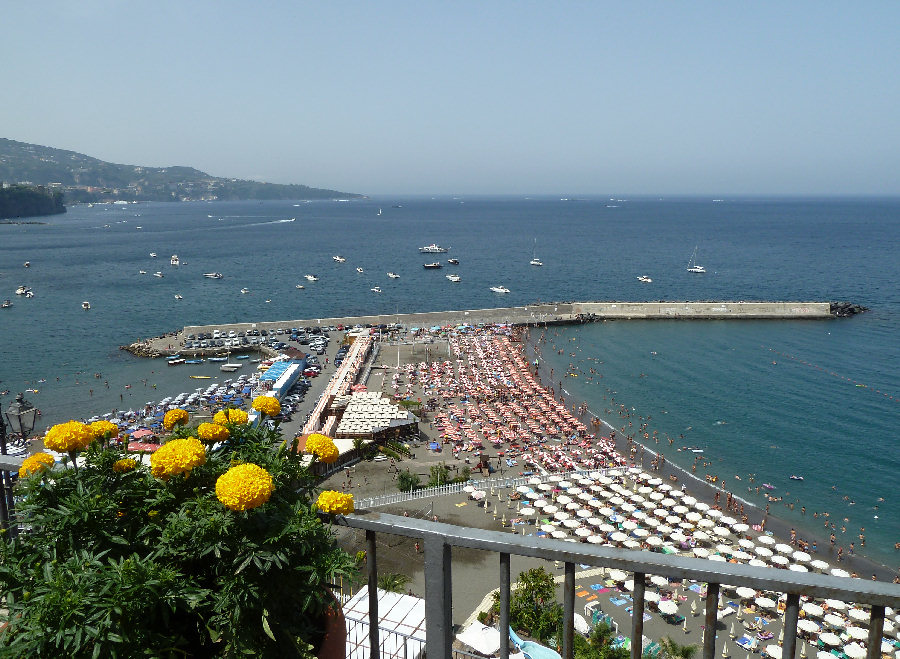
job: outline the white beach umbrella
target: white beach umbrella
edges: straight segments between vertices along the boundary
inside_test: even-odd
[[[653,511],[653,515],[661,519],[665,518],[670,514],[663,508],[658,508]]]
[[[673,532],[673,527],[666,524],[661,524],[656,529],[657,533],[663,534],[665,535]]]
[[[602,519],[595,517],[589,517],[587,520],[590,525],[596,527],[597,527],[605,523]]]
[[[709,538],[708,534],[702,531],[695,531],[693,535],[694,540],[698,542],[708,542]]]
[[[766,535],[760,535],[757,539],[757,543],[765,545],[771,545],[778,544],[776,540],[770,536]]]
[[[870,619],[870,615],[867,611],[857,608],[851,608],[848,612],[848,616],[855,621],[868,623]]]
[[[548,505],[544,507],[544,513],[547,514],[553,514],[557,512],[558,512],[559,508],[555,505]]]
[[[610,536],[610,540],[617,543],[622,543],[628,540],[628,536],[621,532],[615,532]]]
[[[824,611],[822,607],[812,602],[807,602],[802,605],[802,610],[808,615],[814,617],[820,617],[823,615]]]
[[[694,504],[694,508],[699,511],[704,512],[710,510],[710,505],[704,502],[698,502]]]
[[[644,541],[652,547],[657,547],[662,545],[663,543],[662,539],[657,536],[650,536]]]
[[[678,531],[673,531],[669,536],[672,540],[678,543],[686,542],[687,538],[682,532]]]
[[[817,559],[810,562],[810,566],[814,569],[818,571],[823,571],[829,569],[830,565],[826,562],[819,559]]]
[[[525,485],[521,485],[516,488],[517,493],[525,494],[530,491],[532,489]]]
[[[544,492],[549,492],[553,490],[554,489],[554,485],[549,483],[542,483],[538,485],[538,489]]]
[[[584,502],[590,501],[594,499],[594,498],[593,494],[586,492],[582,492],[577,495],[578,499]]]
[[[845,610],[850,607],[847,603],[841,600],[831,599],[826,599],[824,603],[829,609],[836,610]]]
[[[573,513],[576,511],[581,509],[581,505],[579,503],[575,502],[570,502],[572,503],[566,504],[565,509]]]
[[[641,545],[637,541],[629,539],[622,543],[625,548],[632,549],[639,549]]]
[[[536,514],[536,510],[533,508],[523,508],[519,513],[520,515],[525,516],[532,516]]]
[[[823,621],[827,625],[836,629],[842,629],[847,626],[846,622],[843,618],[838,615],[831,613],[824,616]]]
[[[598,493],[603,491],[603,487],[602,486],[598,484],[594,484],[589,487],[590,490],[595,493]]]
[[[560,495],[556,500],[559,505],[565,505],[572,502],[572,498],[570,496],[566,495]]]
[[[655,478],[651,478],[647,481],[648,485],[656,487],[662,485],[663,483],[662,479],[657,477],[653,477]]]
[[[629,513],[633,512],[637,509],[636,508],[633,504],[629,503],[624,503],[621,507],[622,510]]]
[[[757,558],[753,558],[748,561],[747,564],[754,567],[767,567],[767,564],[763,561]]]
[[[738,542],[739,546],[743,547],[743,548],[752,550],[756,545],[750,540],[742,538]]]
[[[722,537],[728,536],[732,532],[728,528],[721,526],[715,526],[712,531],[716,535]]]
[[[731,526],[739,522],[735,518],[728,516],[723,516],[719,519],[719,523],[723,525]],[[710,511],[710,515],[713,511]],[[720,512],[719,510],[714,512]]]
[[[650,578],[651,583],[655,586],[662,588],[668,586],[669,582],[667,578],[661,575],[652,575]]]
[[[747,587],[738,587],[736,590],[737,595],[742,599],[750,599],[756,597],[756,592],[754,589]]]
[[[727,562],[727,559],[725,557],[718,554],[710,554],[708,557],[709,560],[717,562]]]
[[[868,635],[868,630],[862,627],[854,626],[845,628],[845,633],[852,638],[858,640],[863,640],[867,639]]]
[[[644,485],[646,486],[642,486],[638,489],[638,493],[644,495],[650,494],[650,493],[654,492],[654,488]]]
[[[569,487],[568,489],[568,493],[573,496],[575,496],[583,493],[584,492],[582,488],[576,486],[574,487]]]
[[[703,517],[697,512],[690,512],[685,515],[685,519],[695,523],[700,521]]]
[[[658,527],[661,522],[656,518],[647,516],[646,519],[642,520],[642,524],[648,527],[653,528]]]
[[[749,530],[749,525],[742,523],[732,524],[733,531],[737,533],[744,533]]]
[[[768,609],[775,608],[777,603],[776,601],[770,598],[766,597],[757,597],[755,600],[756,605],[762,608]]]
[[[797,627],[801,630],[808,633],[817,633],[820,631],[820,627],[817,623],[812,620],[808,619],[800,619],[797,623]]]
[[[660,492],[654,492],[649,495],[649,499],[656,501],[661,501],[665,499],[666,498],[664,494]]]
[[[773,659],[782,659],[782,649],[780,646],[773,644],[765,646],[764,653]]]
[[[663,506],[666,507],[673,507],[677,505],[677,502],[673,499],[669,497],[665,497],[667,498],[663,498],[659,503]]]
[[[532,503],[533,507],[540,509],[540,508],[544,508],[549,505],[547,501],[543,499],[538,499],[540,500],[537,500]]]
[[[661,613],[668,615],[673,615],[677,614],[678,610],[678,606],[674,601],[670,600],[664,600],[659,603],[658,608]]]
[[[462,490],[466,493],[471,493],[475,491],[475,486],[471,485],[466,485]]]
[[[562,525],[567,528],[572,529],[578,528],[580,525],[580,521],[576,519],[567,519],[562,522]]]
[[[648,517],[646,512],[639,510],[632,512],[632,518],[639,520],[644,520]]]
[[[591,535],[587,537],[587,542],[591,543],[592,544],[600,544],[603,542],[603,538],[601,536],[597,535]]]
[[[752,555],[746,552],[742,551],[736,551],[732,553],[732,558],[741,562],[746,562],[752,559],[753,557]]]
[[[799,551],[795,551],[791,554],[793,559],[798,562],[805,562],[810,561],[811,557],[807,552]]]
[[[609,503],[615,506],[620,506],[624,503],[624,499],[620,496],[615,496],[609,500]]]
[[[633,579],[628,579],[630,580],[626,580],[623,584],[623,588],[627,591],[632,593],[634,589],[634,583]]]
[[[837,646],[841,644],[841,639],[835,634],[830,632],[826,632],[819,635],[819,640],[826,645],[831,646]]]
[[[657,486],[658,489],[667,493],[671,491],[672,489],[671,484],[670,486],[667,482]]]
[[[679,515],[686,515],[689,511],[689,507],[682,505],[677,505],[672,508],[672,513]]]
[[[660,601],[661,597],[659,593],[651,591],[646,591],[644,595],[645,602],[653,602],[655,603]]]
[[[833,576],[842,577],[847,578],[845,577],[850,577],[850,574],[846,571],[842,569],[838,568],[831,569],[831,573]]]
[[[637,528],[633,530],[632,535],[639,538],[645,538],[649,536],[650,532],[646,529],[641,528]]]
[[[767,558],[773,555],[773,551],[765,547],[755,547],[754,552],[759,556],[765,557]]]
[[[582,527],[579,528],[575,529],[575,534],[582,537],[586,538],[592,536],[592,530]]]
[[[866,650],[861,646],[855,643],[850,643],[852,644],[845,645],[843,649],[844,654],[850,659],[861,659],[866,656]]]
[[[551,536],[556,539],[563,539],[567,537],[568,537],[565,531],[564,531],[557,529],[557,530],[552,531]]]
[[[699,528],[711,529],[716,526],[715,522],[710,519],[705,518],[696,523]]]
[[[807,567],[803,565],[796,564],[792,564],[788,566],[789,570],[796,572],[805,573],[809,571]]]
[[[568,489],[572,487],[573,485],[570,481],[566,480],[561,480],[558,484],[560,488],[564,489]]]
[[[637,528],[639,526],[634,521],[628,520],[624,522],[623,521],[622,527],[627,530],[631,531]]]
[[[580,509],[576,511],[576,515],[580,518],[585,519],[587,519],[591,517],[593,513],[589,510],[584,509]]]
[[[700,547],[694,547],[692,551],[695,556],[701,558],[705,558],[709,556],[709,552],[707,549]]]
[[[543,531],[547,533],[552,533],[555,529],[556,531],[556,527],[551,524],[542,524],[539,528]]]
[[[792,554],[794,550],[789,544],[779,543],[774,546],[774,550],[779,553],[783,554],[788,555]]]
[[[697,503],[697,499],[691,496],[685,496],[682,500],[685,505],[693,505]]]
[[[616,569],[611,569],[608,574],[609,578],[614,581],[619,582],[625,581],[628,577],[626,572]]]
[[[608,485],[606,486],[613,484],[613,479],[607,476],[602,476],[597,479],[598,483],[602,485]]]
[[[596,528],[601,532],[606,533],[612,533],[616,531],[616,527],[607,523],[605,523]]]
[[[540,498],[541,496],[538,492],[532,491],[528,491],[530,492],[525,493],[525,497],[531,500],[535,500]]]
[[[786,566],[790,564],[790,560],[786,557],[782,555],[776,555],[771,557],[771,563],[780,566]]]
[[[570,514],[562,511],[554,513],[554,518],[561,521],[564,521],[570,518]]]

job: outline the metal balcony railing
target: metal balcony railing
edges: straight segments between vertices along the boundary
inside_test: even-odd
[[[787,593],[781,657],[793,659],[797,648],[797,627],[801,596],[834,599],[871,606],[866,659],[880,659],[886,607],[900,608],[900,585],[825,575],[704,560],[646,551],[634,551],[470,528],[400,516],[361,511],[340,519],[338,523],[366,531],[369,607],[369,646],[372,659],[379,658],[376,537],[380,533],[421,539],[424,550],[426,641],[428,659],[451,659],[453,655],[452,598],[452,547],[463,547],[493,552],[499,555],[501,659],[508,659],[509,606],[510,602],[510,557],[514,555],[563,562],[565,568],[562,655],[565,659],[573,657],[576,563],[634,572],[631,657],[641,658],[642,647],[645,577],[652,575],[707,583],[705,606],[705,631],[702,652],[703,659],[713,659],[715,651],[718,597],[721,585],[746,586],[754,589]]]

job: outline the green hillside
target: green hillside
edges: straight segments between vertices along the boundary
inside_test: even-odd
[[[0,189],[0,220],[31,217],[65,213],[66,209],[63,203],[63,194],[59,192],[50,192],[41,187],[15,185]]]

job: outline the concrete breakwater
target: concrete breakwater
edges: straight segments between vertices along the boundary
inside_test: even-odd
[[[183,351],[183,341],[186,336],[215,330],[240,331],[293,327],[370,325],[374,326],[399,324],[408,329],[415,327],[427,329],[436,326],[468,324],[565,324],[614,320],[644,319],[679,320],[767,319],[778,320],[807,319],[824,319],[847,316],[862,312],[866,308],[848,303],[814,302],[706,301],[700,302],[680,301],[632,302],[609,301],[545,303],[514,307],[341,317],[186,326],[180,331],[159,337],[139,341],[121,348],[139,356],[155,357]],[[188,351],[193,355],[208,355],[227,352],[226,347]]]

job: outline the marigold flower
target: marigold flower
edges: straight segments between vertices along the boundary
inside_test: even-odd
[[[125,473],[131,471],[135,469],[137,465],[137,461],[130,458],[122,459],[116,461],[113,465],[113,470],[118,473]]]
[[[216,480],[216,496],[227,508],[237,511],[244,511],[259,507],[268,501],[274,489],[273,479],[267,470],[252,463],[244,463],[231,468]]]
[[[277,398],[270,396],[260,396],[253,400],[252,405],[253,409],[258,411],[263,414],[269,416],[275,416],[279,414],[281,410],[281,406],[279,401]]]
[[[109,439],[118,435],[119,427],[115,424],[106,420],[99,420],[90,424],[91,431],[94,433],[95,438],[100,439]]]
[[[41,452],[28,457],[23,462],[19,472],[19,477],[26,477],[32,474],[39,473],[51,467],[55,462],[54,457],[47,453]]]
[[[353,495],[330,490],[328,491],[323,491],[319,496],[316,503],[317,508],[323,512],[330,514],[348,514],[354,512],[354,506]]]
[[[324,463],[333,463],[339,458],[339,451],[331,438],[321,434],[315,433],[306,438],[305,449],[308,453],[316,455],[318,459]]]
[[[155,452],[151,456],[151,471],[153,476],[165,480],[174,475],[183,473],[189,475],[192,468],[206,464],[206,452],[201,442],[196,437],[190,437],[172,440],[164,444]]]
[[[207,442],[218,442],[227,440],[230,435],[230,431],[224,426],[213,423],[201,423],[198,427],[197,431],[200,439]]]
[[[248,418],[248,414],[242,410],[234,408],[226,408],[216,413],[213,418],[213,422],[220,425],[232,424],[237,425],[247,424]]]
[[[174,409],[166,412],[163,419],[163,425],[166,430],[171,430],[178,425],[185,425],[189,419],[189,415],[187,411],[182,409]]]
[[[65,423],[53,425],[44,437],[44,446],[50,450],[63,453],[86,449],[94,439],[94,433],[88,425],[72,420]]]

